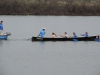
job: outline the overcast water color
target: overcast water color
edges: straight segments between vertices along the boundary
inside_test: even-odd
[[[51,41],[47,42],[33,42],[30,40],[29,39],[33,36],[37,36],[41,30],[42,28],[46,28],[46,33],[45,37],[50,37],[53,31],[54,32],[55,32],[59,38],[59,35],[64,33],[66,31],[70,37],[74,31],[79,37],[81,33],[83,33],[88,32],[90,36],[93,35],[100,35],[100,17],[98,16],[6,16],[2,15],[1,14],[0,19],[4,21],[3,26],[4,24],[4,31],[7,32],[11,32],[11,36],[9,36],[8,40],[0,40],[0,75],[100,75],[100,42],[90,41],[86,42],[82,41],[78,42],[68,41],[59,41],[55,42]]]

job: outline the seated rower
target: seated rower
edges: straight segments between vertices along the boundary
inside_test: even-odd
[[[99,35],[97,35],[95,39],[96,42],[100,42]]]
[[[66,31],[63,35],[58,35],[64,38],[68,38],[68,35]]]
[[[74,37],[73,41],[76,42],[78,42],[78,39],[75,39],[78,37],[74,31],[73,33],[73,39]]]
[[[73,33],[73,37],[76,38],[78,37],[74,31]]]
[[[53,38],[57,37],[57,36],[53,31],[51,38]]]
[[[81,36],[88,37],[88,32],[85,32],[85,34],[80,34]]]

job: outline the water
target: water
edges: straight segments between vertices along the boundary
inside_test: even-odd
[[[100,34],[100,17],[96,16],[52,16],[0,16],[0,20],[3,20],[4,22],[4,30],[12,33],[11,37],[10,35],[8,39],[9,40],[0,40],[0,75],[100,75],[100,71],[99,73],[100,67],[100,43],[98,42],[83,42],[85,41],[77,42],[35,42],[31,42],[31,40],[26,40],[29,39],[33,36],[37,36],[42,28],[46,27],[46,37],[50,37],[52,32],[55,32],[57,35],[62,34],[66,31],[70,37],[71,35],[72,37],[72,32],[76,32],[79,37],[81,35],[79,34],[86,32],[86,30],[89,34],[90,35],[96,35]]]

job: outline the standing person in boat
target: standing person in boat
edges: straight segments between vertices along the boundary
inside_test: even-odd
[[[40,31],[39,35],[36,37],[40,37],[39,36],[43,38],[44,37],[46,32],[45,33],[45,28],[43,28],[42,31]]]
[[[85,32],[85,34],[79,34],[82,36],[88,37],[88,32]]]
[[[51,38],[53,38],[57,37],[57,36],[53,31]]]
[[[73,37],[76,38],[78,37],[74,31],[73,33]]]
[[[58,35],[64,38],[68,38],[68,36],[67,32],[63,32],[65,33],[62,35]]]
[[[1,21],[0,24],[0,36],[3,32],[3,21]]]

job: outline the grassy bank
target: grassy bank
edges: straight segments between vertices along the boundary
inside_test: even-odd
[[[0,15],[100,15],[100,0],[1,0],[0,3]]]

